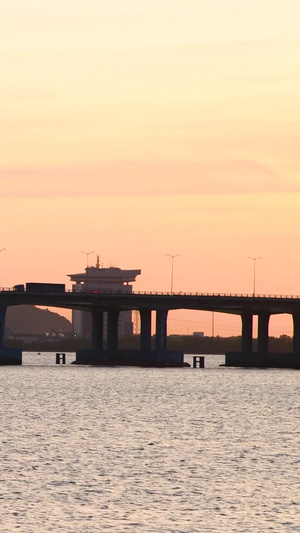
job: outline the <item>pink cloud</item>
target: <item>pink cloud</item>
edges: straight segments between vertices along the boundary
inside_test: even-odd
[[[284,179],[267,166],[257,161],[240,159],[234,160],[200,163],[180,160],[147,162],[125,161],[107,162],[85,167],[48,167],[32,169],[28,168],[5,168],[1,170],[1,189],[2,197],[48,197],[113,196],[192,194],[236,194],[264,192],[288,192],[299,191],[300,187],[287,179]]]

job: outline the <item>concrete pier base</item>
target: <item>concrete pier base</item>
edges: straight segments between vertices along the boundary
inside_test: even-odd
[[[12,349],[6,348],[1,348],[0,351],[0,366],[17,365],[22,365],[22,350],[17,348]]]
[[[87,365],[104,366],[116,365],[123,366],[158,367],[180,367],[191,366],[184,362],[184,354],[180,351],[167,351],[161,352],[137,350],[118,350],[114,351],[102,350],[80,350],[76,352],[76,359],[73,364]]]
[[[239,352],[227,352],[225,355],[225,364],[221,366],[232,367],[243,367],[250,368],[248,367],[265,368],[281,368],[300,369],[300,354],[290,353],[265,353],[249,352],[245,353]]]

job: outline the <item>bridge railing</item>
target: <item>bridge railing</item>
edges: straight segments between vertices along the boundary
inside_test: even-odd
[[[247,293],[227,293],[221,292],[217,293],[201,292],[191,292],[181,291],[177,292],[161,291],[140,291],[124,292],[120,290],[106,289],[108,290],[100,290],[74,291],[71,289],[66,289],[64,293],[82,294],[89,294],[100,295],[105,294],[134,295],[146,295],[169,296],[174,296],[178,297],[182,296],[199,297],[211,297],[216,298],[220,297],[241,298],[246,298],[259,299],[263,298],[282,299],[300,299],[300,295],[256,294],[255,295]],[[5,292],[16,292],[13,287],[0,287],[0,293]],[[63,293],[52,293],[56,295]],[[22,292],[17,294],[23,294]]]
[[[299,299],[300,295],[292,295],[258,294],[254,294],[256,295],[245,293],[213,293],[191,292],[184,292],[182,291],[174,293],[169,292],[147,291],[133,291],[132,294],[145,294],[162,295],[179,296],[183,296],[216,297],[227,297],[250,298],[266,298],[295,299]]]
[[[97,291],[80,291],[81,293],[88,294],[102,294],[143,295],[171,296],[180,296],[203,297],[226,297],[249,298],[270,298],[299,299],[300,295],[285,295],[255,294],[255,295],[247,293],[215,293],[193,292],[179,291],[179,292],[157,291],[134,291],[126,293],[120,290],[101,290]]]

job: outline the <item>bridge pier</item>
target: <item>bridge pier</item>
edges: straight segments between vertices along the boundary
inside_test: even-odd
[[[92,311],[92,349],[96,351],[99,350],[103,350],[103,312],[96,309]]]
[[[141,309],[140,312],[141,326],[140,343],[140,347],[141,351],[150,352],[151,350],[151,309]]]
[[[251,313],[244,313],[241,315],[242,323],[242,344],[241,348],[243,354],[244,353],[252,352],[253,344],[253,314]]]
[[[269,363],[272,361],[273,354],[269,354],[268,350],[269,340],[269,325],[270,313],[266,312],[262,312],[258,313],[258,325],[257,348],[256,352],[253,351],[253,314],[250,312],[245,312],[241,314],[242,324],[242,331],[241,352],[227,352],[225,355],[225,366],[244,367],[262,367],[273,366]]]
[[[92,365],[113,365],[161,367],[181,367],[190,365],[184,363],[184,356],[182,351],[167,351],[167,310],[156,310],[156,326],[155,347],[152,351],[151,318],[152,310],[147,308],[139,309],[141,321],[140,350],[118,350],[118,326],[119,310],[116,309],[108,310],[107,315],[107,350],[103,349],[103,312],[96,310],[92,312],[92,350],[78,350],[76,353],[76,359],[75,364]]]
[[[85,349],[77,350],[75,364],[90,365],[109,365],[113,364],[114,358],[118,350],[118,327],[119,311],[114,309],[107,311],[107,350],[104,349],[104,311],[97,309],[91,311],[92,319],[92,349]]]
[[[0,350],[4,347],[5,331],[5,319],[6,315],[7,307],[1,306],[0,309]]]
[[[253,353],[252,346],[252,320],[253,316],[250,314],[242,314],[242,341],[241,352],[227,352],[225,355],[225,366],[242,367],[281,368],[287,368],[300,369],[300,311],[292,313],[293,319],[293,351],[286,353],[277,352],[273,353],[269,353],[269,325],[270,313],[266,311],[258,313],[258,328],[257,351]]]
[[[300,312],[295,312],[297,313],[293,313],[292,318],[293,316],[293,353],[298,356],[300,362]]]
[[[118,326],[119,314],[119,310],[115,309],[113,309],[108,311],[107,316],[107,346],[108,352],[114,352],[118,350]]]
[[[6,348],[4,347],[5,333],[5,321],[7,306],[0,306],[0,366],[13,365],[22,365],[22,350],[17,348],[13,349]]]
[[[258,354],[263,358],[264,356],[268,354],[269,335],[268,333],[270,314],[265,312],[266,313],[259,313],[258,318],[258,329],[257,350]]]
[[[167,349],[167,320],[168,310],[157,310],[156,313],[156,327],[155,346],[156,352],[165,352]]]

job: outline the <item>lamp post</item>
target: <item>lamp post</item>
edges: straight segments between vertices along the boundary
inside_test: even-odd
[[[89,255],[94,253],[96,252],[93,251],[89,252],[81,252],[87,256],[87,260],[86,273],[86,292],[89,292],[89,287],[88,270],[88,259]]]
[[[170,291],[172,295],[173,293],[173,280],[174,264],[174,258],[180,256],[181,254],[172,255],[168,254],[165,254],[169,257],[171,257],[171,286]]]
[[[87,267],[85,268],[88,268],[88,256],[91,254],[96,253],[93,251],[91,252],[81,252],[87,256]]]
[[[256,286],[256,260],[263,258],[260,256],[258,257],[248,257],[248,258],[253,260],[253,296],[255,296]]]
[[[6,250],[6,248],[2,248],[1,250],[0,248],[0,253],[5,250]]]

